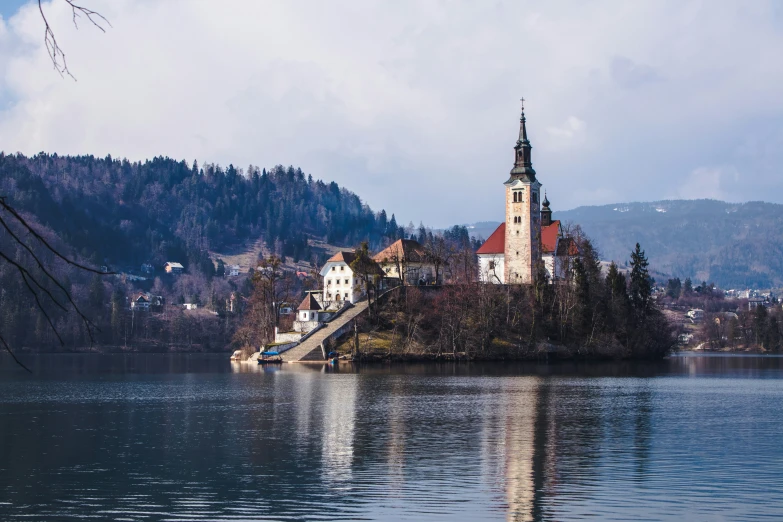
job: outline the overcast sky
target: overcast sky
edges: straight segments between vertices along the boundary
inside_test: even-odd
[[[33,154],[39,151],[146,159],[157,155],[239,166],[295,165],[319,179],[334,180],[359,194],[371,207],[396,213],[400,220],[438,226],[503,218],[503,186],[513,162],[513,146],[518,133],[519,98],[524,95],[534,164],[555,211],[587,204],[706,197],[732,201],[763,200],[783,203],[783,2],[656,1],[648,2],[579,2],[295,1],[275,2],[82,0],[83,4],[103,13],[114,26],[102,34],[83,20],[76,31],[65,1],[44,2],[45,11],[77,80],[61,79],[52,68],[43,43],[43,25],[35,2],[0,1],[0,150]]]

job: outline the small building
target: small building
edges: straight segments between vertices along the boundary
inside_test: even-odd
[[[686,316],[690,318],[693,322],[699,322],[703,320],[704,316],[704,311],[701,309],[690,309],[686,314]]]
[[[763,298],[757,297],[753,297],[748,299],[748,310],[752,310],[758,307],[759,306],[766,306],[766,300]]]
[[[280,315],[289,315],[293,313],[294,311],[293,305],[289,303],[282,303],[279,310]]]
[[[195,303],[184,303],[183,306],[185,310],[196,310],[198,309],[198,305]]]
[[[149,263],[145,263],[141,265],[141,270],[140,268],[141,273],[146,274],[153,274],[155,270],[153,265]]]
[[[131,300],[130,305],[131,310],[138,311],[148,312],[150,310],[151,302],[148,296],[144,294],[140,294],[135,298]]]
[[[317,322],[319,313],[322,309],[322,308],[315,297],[314,292],[307,292],[307,294],[297,309],[297,313],[296,322]]]
[[[436,273],[435,264],[431,262],[423,246],[415,240],[401,239],[396,241],[374,256],[373,260],[377,263],[383,272],[383,276],[388,279],[395,279],[407,285],[418,285],[439,283],[442,281],[436,281]],[[437,273],[437,279],[442,279],[442,275]]]
[[[183,265],[177,262],[167,262],[164,266],[165,272],[169,274],[181,274],[184,270]]]
[[[235,277],[240,275],[240,271],[241,269],[239,265],[231,265],[227,267],[226,268],[226,275],[230,276],[231,277]]]

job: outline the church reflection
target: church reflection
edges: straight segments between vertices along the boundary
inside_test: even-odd
[[[338,489],[348,487],[353,475],[354,451],[358,384],[359,380],[357,375],[343,375],[335,378],[328,386],[321,388],[323,406],[321,439],[322,481],[329,487]],[[321,378],[320,383],[328,382]]]
[[[527,377],[519,379],[505,379],[497,395],[497,408],[487,408],[481,435],[481,453],[484,478],[489,484],[496,483],[502,490],[503,495],[501,501],[507,512],[507,521],[534,521],[534,509],[536,491],[541,487],[534,481],[541,478],[541,474],[534,471],[536,461],[536,427],[541,379],[537,377]]]

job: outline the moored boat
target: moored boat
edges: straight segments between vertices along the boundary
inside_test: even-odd
[[[268,352],[261,352],[258,358],[258,364],[260,365],[267,364],[282,363],[283,361],[281,356],[279,352],[273,351]]]

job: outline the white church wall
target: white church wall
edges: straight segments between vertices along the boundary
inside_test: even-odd
[[[479,280],[484,283],[504,284],[504,255],[500,254],[478,254],[479,270]]]

